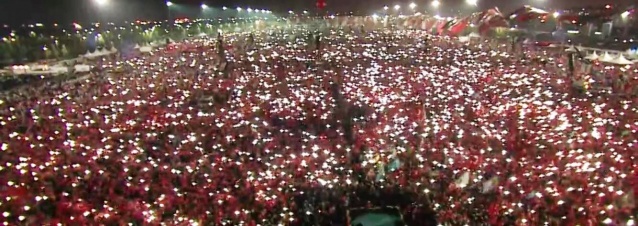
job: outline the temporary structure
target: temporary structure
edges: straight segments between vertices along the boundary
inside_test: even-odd
[[[611,61],[610,63],[621,65],[630,65],[635,63],[625,58],[623,54],[619,54],[619,57],[616,58]]]
[[[602,57],[599,58],[600,61],[605,62],[611,62],[613,61],[613,57],[608,53],[610,52],[605,52]]]
[[[95,55],[99,57],[100,56],[102,56],[110,54],[110,52],[105,49],[101,49],[103,50],[99,50],[95,51]]]
[[[597,60],[601,57],[596,53],[598,52],[594,51],[593,52],[585,57],[585,59],[590,60]]]
[[[87,50],[87,53],[82,55],[82,57],[89,58],[94,58],[95,56],[95,54],[90,52],[90,51]]]

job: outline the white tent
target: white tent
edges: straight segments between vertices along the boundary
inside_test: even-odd
[[[610,63],[612,63],[620,65],[630,65],[635,63],[627,59],[621,54],[618,55],[620,56],[616,58],[611,61]]]
[[[92,52],[91,54],[91,52],[87,50],[88,51],[84,54],[80,56],[88,58],[93,58],[94,56]]]
[[[598,55],[596,51],[593,52],[585,57],[585,59],[591,60],[595,60],[599,59],[600,56]]]
[[[135,49],[139,49],[140,48],[139,44],[137,44],[134,46]]]
[[[459,42],[468,42],[470,41],[470,37],[468,36],[461,36],[458,38]]]
[[[105,49],[101,50],[99,50],[95,51],[95,55],[98,56],[102,56],[110,54],[110,52],[109,52]]]
[[[599,58],[600,61],[605,62],[609,62],[613,61],[613,58],[609,52],[605,52],[602,57]]]

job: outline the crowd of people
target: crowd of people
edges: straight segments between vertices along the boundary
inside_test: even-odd
[[[36,89],[10,100],[0,99],[0,222],[12,225],[96,224],[261,225],[348,225],[347,212],[350,208],[397,206],[408,225],[633,225],[636,212],[634,197],[638,191],[635,157],[638,117],[635,94],[636,74],[635,69],[596,65],[593,70],[614,79],[623,74],[623,84],[611,84],[612,89],[597,89],[604,84],[585,71],[569,72],[564,52],[535,49],[511,50],[509,45],[480,41],[461,43],[455,38],[431,36],[420,30],[394,30],[326,29],[318,36],[303,28],[226,34],[218,40],[205,38],[187,40],[184,48],[158,49],[148,55],[126,60],[105,61],[98,66],[107,72],[51,87]]]

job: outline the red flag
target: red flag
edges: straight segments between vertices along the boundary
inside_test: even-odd
[[[462,19],[455,22],[450,26],[448,30],[449,34],[453,36],[457,36],[468,26],[470,21],[470,17],[466,17]]]
[[[455,22],[455,20],[447,20],[449,21],[442,20],[443,23],[439,24],[439,26],[437,28],[437,33],[440,35],[444,34],[445,31],[452,26]]]

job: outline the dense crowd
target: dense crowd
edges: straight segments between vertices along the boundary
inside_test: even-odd
[[[219,38],[189,40],[182,48],[158,49],[150,55],[133,59],[100,63],[108,73],[31,92],[10,100],[0,100],[0,223],[29,225],[62,223],[74,225],[105,224],[254,225],[346,225],[346,210],[356,207],[399,206],[408,225],[515,225],[633,225],[636,210],[634,200],[638,187],[635,157],[638,114],[634,92],[636,77],[634,69],[594,64],[595,76],[578,70],[575,74],[569,72],[564,52],[520,48],[515,52],[499,43],[476,41],[464,44],[453,38],[429,36],[422,31],[338,29],[322,31],[321,38],[311,39],[308,30],[293,30],[227,34]]]

